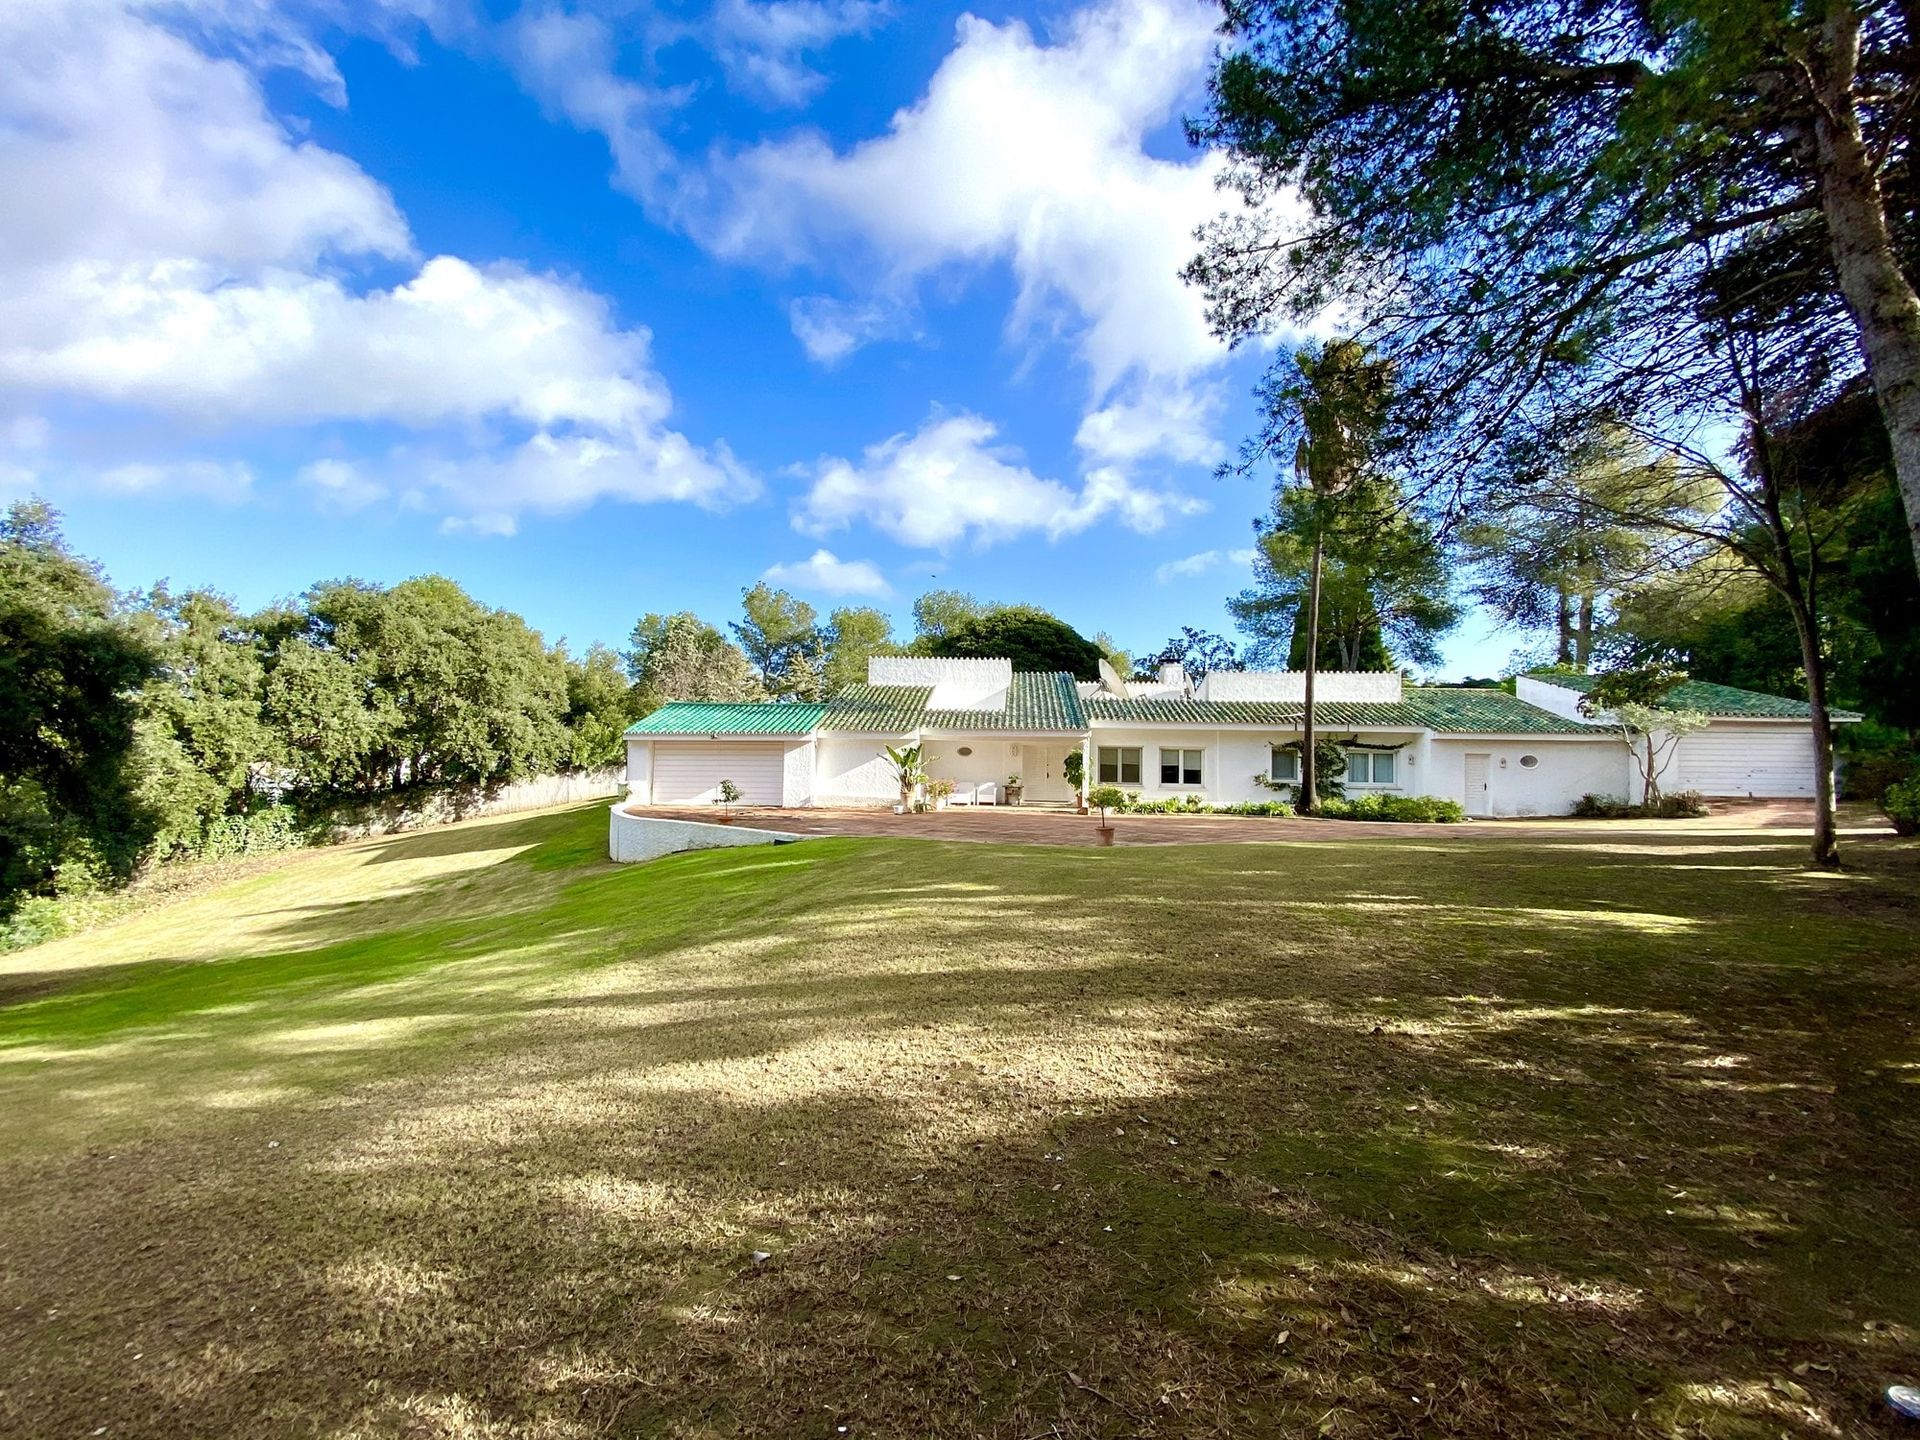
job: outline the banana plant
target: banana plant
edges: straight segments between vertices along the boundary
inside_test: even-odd
[[[915,790],[923,783],[926,777],[922,746],[917,744],[897,749],[890,746],[884,747],[885,756],[892,765],[899,788],[903,810],[911,807]]]

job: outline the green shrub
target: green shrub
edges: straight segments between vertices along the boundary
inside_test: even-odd
[[[1684,791],[1663,795],[1652,805],[1631,803],[1619,797],[1589,793],[1582,796],[1569,813],[1576,818],[1601,819],[1674,819],[1697,818],[1710,813],[1703,797],[1698,791]]]
[[[1279,818],[1291,817],[1295,814],[1294,807],[1286,801],[1276,801],[1262,802],[1254,801],[1240,802],[1221,807],[1215,812],[1228,815]]]
[[[1371,793],[1351,798],[1322,800],[1316,811],[1323,818],[1398,823],[1456,823],[1467,819],[1461,803],[1439,797],[1413,796]]]
[[[1920,775],[1888,786],[1882,801],[1882,808],[1892,822],[1896,833],[1905,836],[1920,834]]]

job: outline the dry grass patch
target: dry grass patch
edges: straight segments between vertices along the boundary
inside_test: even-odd
[[[1877,1387],[1920,1364],[1920,1236],[1915,848],[1862,841],[1845,894],[1804,878],[1792,836],[1634,842],[1473,837],[1109,852],[854,840],[686,857],[623,870],[599,862],[600,809],[355,845],[0,964],[0,976],[35,989],[0,1015],[0,1426],[20,1435],[602,1436],[1875,1435]]]

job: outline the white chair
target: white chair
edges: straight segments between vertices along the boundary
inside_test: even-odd
[[[991,781],[982,781],[975,786],[975,798],[974,803],[978,805],[998,805],[998,788],[996,783]]]

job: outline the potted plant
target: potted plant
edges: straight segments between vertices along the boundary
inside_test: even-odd
[[[890,746],[884,748],[885,756],[893,767],[901,798],[893,811],[897,814],[905,814],[914,808],[916,792],[926,778],[921,744],[896,749]]]
[[[1108,810],[1122,810],[1127,803],[1126,793],[1116,786],[1107,785],[1094,788],[1086,796],[1088,803],[1099,810],[1099,825],[1097,831],[1097,843],[1103,846],[1111,846],[1114,842],[1114,831],[1108,820]]]
[[[1063,771],[1075,794],[1076,807],[1079,814],[1087,814],[1085,759],[1083,751],[1075,750],[1068,753],[1063,759]]]
[[[743,799],[742,793],[731,779],[722,779],[719,784],[717,797],[712,803],[722,806],[721,824],[731,824],[731,805]]]
[[[1006,803],[1012,805],[1021,803],[1023,792],[1021,777],[1017,772],[1008,776],[1005,785],[1005,797]]]
[[[926,795],[932,803],[935,810],[945,810],[956,787],[954,780],[944,778],[934,778],[926,782]]]

